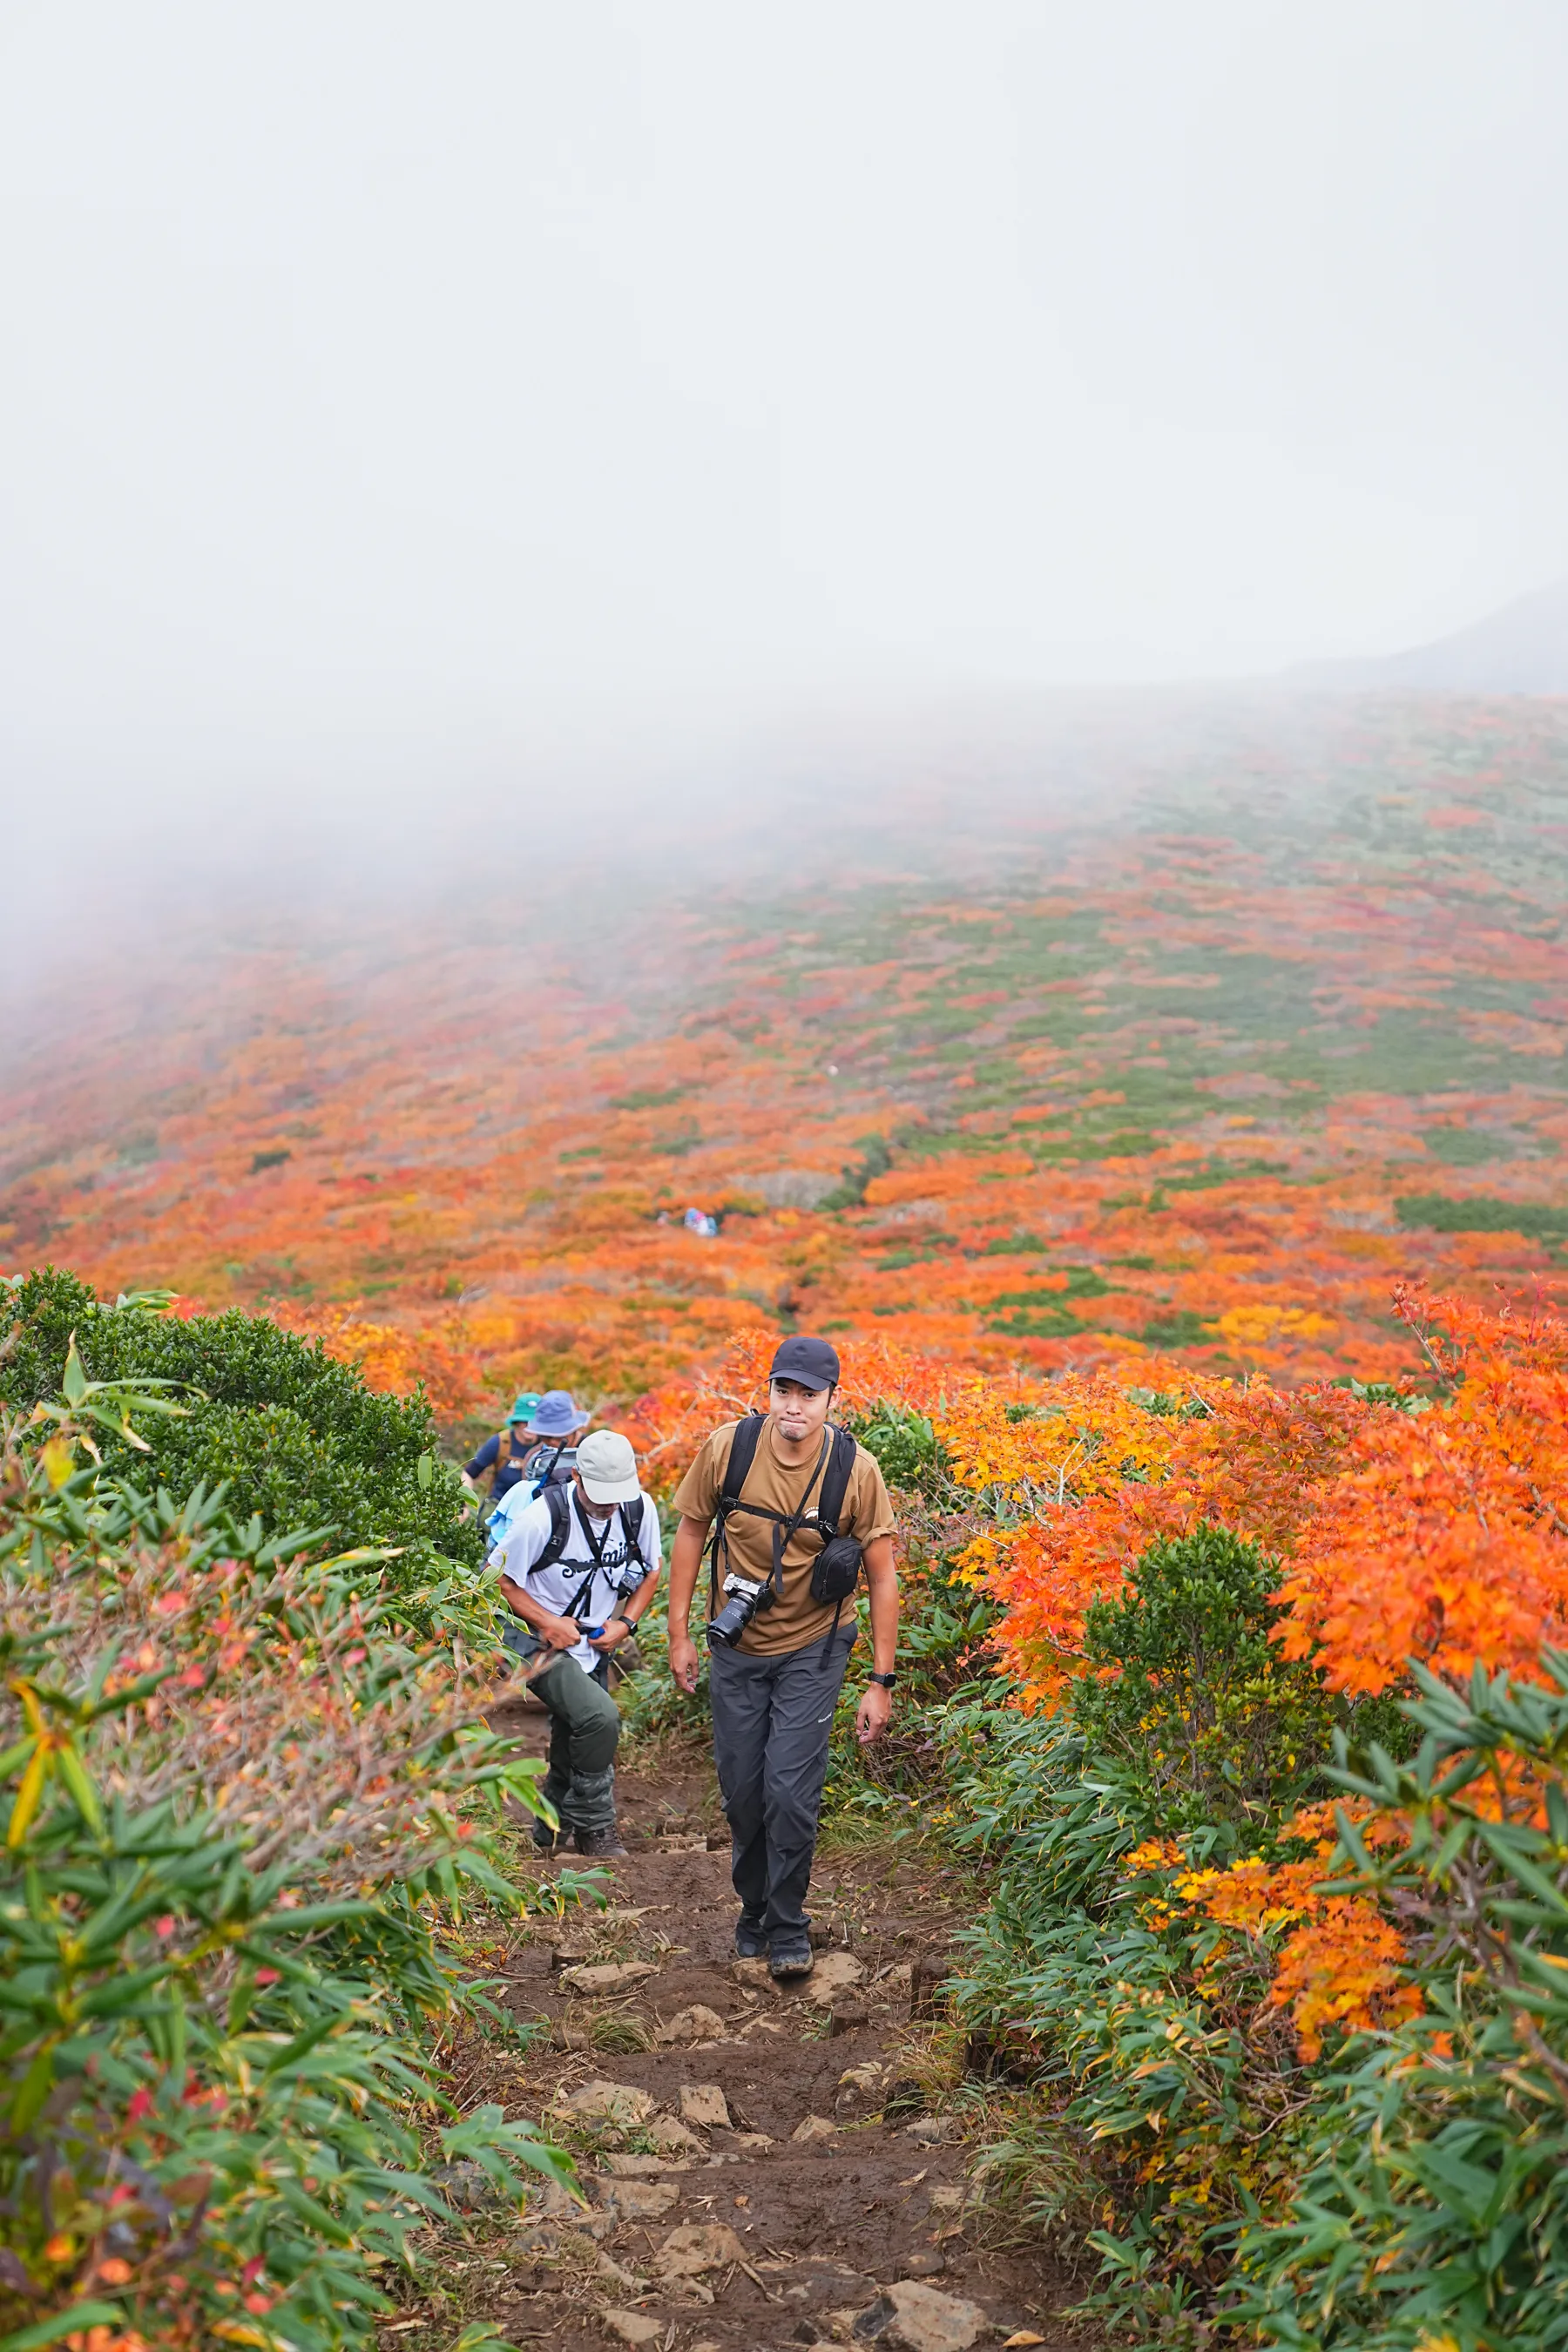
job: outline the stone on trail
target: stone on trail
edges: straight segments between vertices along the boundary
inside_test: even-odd
[[[683,2171],[689,2168],[686,2161],[656,2155],[624,2153],[609,2153],[603,2160],[608,2172],[615,2177],[632,2179],[653,2179],[672,2171]]]
[[[828,2119],[814,2115],[806,2115],[789,2136],[793,2143],[808,2143],[834,2137],[837,2132],[837,2126]]]
[[[893,2306],[887,2331],[889,2339],[909,2352],[967,2352],[988,2324],[983,2308],[966,2299],[948,2294],[916,2281],[905,2279],[886,2289],[886,2300]]]
[[[651,1964],[644,1961],[569,1966],[561,1971],[561,1981],[567,1989],[591,1998],[612,1994],[631,1990],[658,1974],[658,1970]]]
[[[921,2145],[928,2147],[954,2143],[962,2138],[962,2125],[956,2116],[925,2116],[916,2119],[905,2126],[906,2134]]]
[[[648,2180],[616,2177],[594,2179],[589,2186],[599,2209],[621,2220],[641,2220],[660,2217],[679,2201],[680,2187],[671,2180]]]
[[[702,2143],[686,2125],[673,2116],[662,2116],[656,2118],[649,2127],[649,2133],[659,2151],[666,2156],[690,2157],[705,2153]]]
[[[695,2004],[681,2011],[657,2029],[657,2039],[662,2043],[689,2043],[725,2038],[727,2021],[713,2010],[701,2004]]]
[[[666,2323],[637,2310],[611,2308],[601,2312],[603,2324],[611,2336],[627,2345],[637,2347],[650,2345],[660,2341],[666,2333]]]
[[[777,1989],[770,1974],[768,1962],[765,1958],[738,1958],[732,1961],[731,1972],[735,1981],[744,1988],[777,1992]]]
[[[836,1996],[862,1984],[866,1973],[863,1963],[851,1953],[834,1949],[819,1956],[809,1978],[803,1980],[805,1992],[814,2002],[826,2003]]]
[[[731,2128],[731,2118],[723,2088],[717,2084],[684,2084],[679,2086],[679,2102],[680,2119],[684,2124],[700,2128]]]
[[[655,2259],[655,2267],[666,2278],[695,2278],[703,2272],[744,2261],[744,2250],[736,2232],[726,2224],[710,2223],[679,2226],[666,2237]]]
[[[632,2126],[645,2120],[653,2112],[655,2102],[651,2095],[637,2087],[602,2079],[592,2080],[568,2095],[563,2103],[566,2112],[581,2122],[604,2124],[617,2127]]]

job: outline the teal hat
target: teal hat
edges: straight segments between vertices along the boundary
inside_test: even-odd
[[[523,1391],[517,1394],[508,1417],[509,1423],[527,1422],[531,1419],[542,1401],[539,1393]]]

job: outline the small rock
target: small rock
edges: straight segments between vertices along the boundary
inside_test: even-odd
[[[863,1983],[866,1972],[863,1965],[852,1953],[833,1949],[818,1957],[810,1978],[805,1981],[807,1995],[816,2003],[827,2006],[833,1996]]]
[[[914,2280],[902,2280],[888,2287],[885,2299],[893,2306],[887,2332],[892,2342],[904,2347],[906,2352],[967,2352],[986,2325],[985,2313],[968,2299],[949,2295]]]
[[[680,2191],[678,2183],[668,2180],[643,2180],[616,2178],[594,2179],[589,2186],[600,2210],[625,2221],[661,2217],[679,2201]]]
[[[658,2116],[649,2126],[649,2133],[662,2155],[686,2157],[698,2156],[704,2152],[701,2141],[682,2122],[672,2116]]]
[[[563,2103],[566,2112],[581,2121],[626,2127],[643,2122],[653,2112],[655,2102],[650,2094],[634,2086],[596,2078],[568,2095]]]
[[[731,1975],[736,1982],[751,1990],[776,1992],[766,1958],[736,1958],[731,1964]]]
[[[689,2168],[685,2162],[656,2155],[620,2153],[610,2153],[603,2160],[607,2170],[614,2177],[634,2179],[648,2179],[659,2177],[672,2171],[683,2171]]]
[[[683,2084],[679,2090],[679,2105],[680,2119],[684,2124],[700,2128],[731,2128],[731,2121],[723,2088],[717,2084]]]
[[[848,2092],[858,2096],[870,2096],[879,2089],[885,2070],[877,2061],[868,2061],[845,2070],[837,2080],[840,2092]]]
[[[570,1967],[589,1964],[593,1961],[593,1947],[591,1943],[565,1941],[553,1946],[550,1950],[549,1964],[552,1972],[557,1972]]]
[[[657,2031],[657,2039],[663,2043],[689,2043],[724,2038],[727,2023],[720,2014],[705,2005],[696,2004],[679,2011],[666,2023],[661,2023]]]
[[[464,2211],[477,2211],[491,2208],[510,2206],[515,2200],[489,2179],[479,2164],[471,2158],[464,2158],[453,2163],[436,2168],[431,2177],[443,2190],[450,2203]]]
[[[921,2116],[904,2126],[907,2135],[919,2144],[926,2147],[954,2143],[962,2138],[962,2127],[956,2116]]]
[[[561,1982],[571,1990],[590,1998],[604,1996],[630,1990],[659,1973],[652,1964],[641,1961],[566,1967],[561,1973]]]
[[[732,2152],[739,2157],[760,2157],[771,2151],[777,2143],[770,2135],[758,2132],[747,2132],[736,2135]]]
[[[554,2221],[582,2214],[583,2206],[560,2181],[544,2179],[528,2186],[524,2193],[524,2206],[528,2219],[543,2218]]]
[[[829,2019],[829,2037],[833,2038],[861,2029],[868,2023],[869,2011],[866,2003],[848,2000],[836,2000],[831,2006]]]
[[[636,2310],[609,2308],[600,2313],[603,2324],[610,2335],[624,2343],[634,2347],[649,2345],[658,2342],[666,2332],[665,2322]]]
[[[927,2249],[914,2252],[904,2258],[904,2267],[909,2276],[915,2278],[927,2279],[942,2273],[946,2267],[945,2259],[939,2249]]]
[[[961,2188],[946,2185],[934,2185],[928,2193],[931,2209],[939,2211],[954,2211],[962,2209],[964,2201],[964,2192]]]
[[[837,2126],[828,2119],[813,2115],[807,2115],[795,2127],[790,2136],[792,2143],[810,2143],[836,2137]]]
[[[947,2007],[949,1997],[946,1990],[952,1966],[951,1955],[944,1950],[921,1954],[912,1965],[910,1986],[911,2017],[933,2016]]]
[[[736,2232],[726,2224],[710,2223],[678,2227],[666,2237],[656,2257],[656,2267],[665,2278],[695,2278],[704,2272],[744,2260],[744,2250]]]

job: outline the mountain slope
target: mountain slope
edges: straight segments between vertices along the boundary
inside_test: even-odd
[[[1516,600],[1488,617],[1453,634],[1390,656],[1301,665],[1291,670],[1291,678],[1310,684],[1342,688],[1398,688],[1469,694],[1568,695],[1568,579]]]

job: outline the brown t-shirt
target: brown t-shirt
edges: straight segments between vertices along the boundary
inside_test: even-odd
[[[783,1593],[771,1607],[757,1611],[738,1646],[747,1655],[774,1655],[793,1652],[820,1639],[833,1623],[834,1605],[815,1603],[810,1591],[811,1568],[823,1542],[816,1523],[821,1480],[813,1490],[812,1507],[783,1553]],[[742,1491],[743,1501],[790,1516],[797,1509],[816,1470],[816,1452],[797,1468],[784,1465],[773,1449],[773,1419],[766,1417]],[[892,1533],[895,1524],[888,1493],[876,1458],[858,1444],[838,1530],[854,1536],[863,1544]],[[675,1494],[675,1507],[683,1517],[707,1522],[715,1517],[737,1422],[731,1422],[709,1435]],[[737,1510],[727,1520],[731,1570],[760,1580],[772,1576],[773,1522]],[[845,1602],[839,1623],[854,1625],[853,1604]]]

